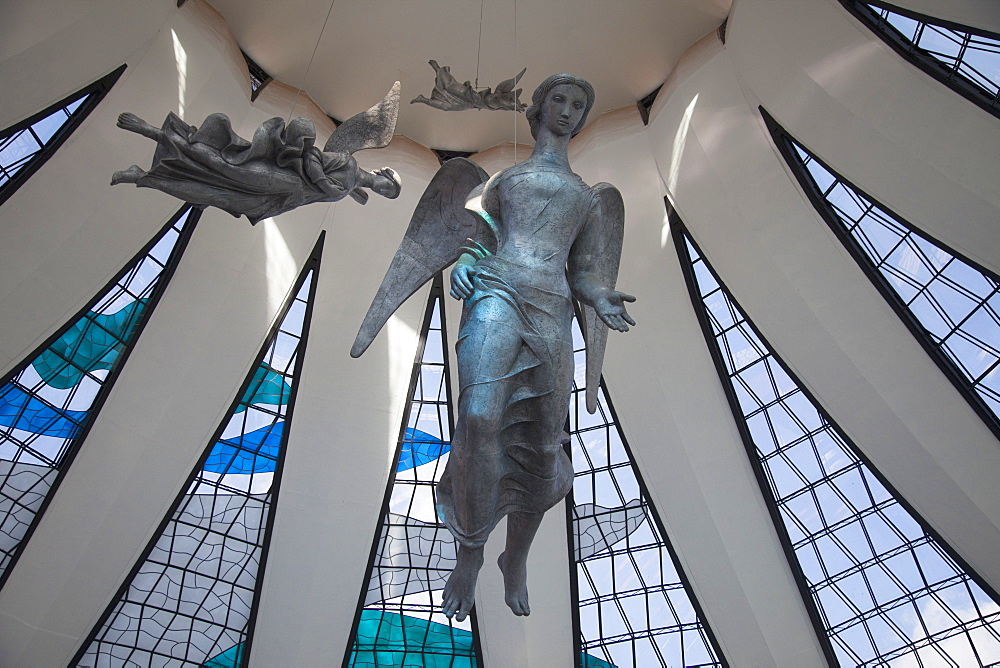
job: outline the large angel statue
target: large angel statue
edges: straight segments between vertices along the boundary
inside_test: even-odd
[[[451,295],[465,301],[456,350],[460,390],[457,422],[445,471],[436,491],[438,515],[458,541],[457,563],[444,589],[442,611],[462,621],[473,606],[477,578],[484,559],[483,545],[499,520],[507,516],[506,547],[498,562],[505,581],[505,601],[516,615],[529,615],[526,557],[544,512],[564,498],[572,486],[573,468],[564,448],[564,430],[574,371],[572,332],[575,299],[582,305],[587,345],[587,405],[593,413],[608,328],[624,332],[635,324],[624,306],[635,298],[615,289],[622,243],[624,208],[620,192],[607,182],[590,187],[570,169],[567,150],[571,137],[582,128],[595,97],[589,82],[563,73],[548,77],[534,92],[527,116],[536,143],[530,158],[491,177],[473,162],[459,158],[447,161],[432,180],[417,207],[403,241],[370,308],[350,354],[360,356],[395,309],[420,286],[460,256],[451,274]]]
[[[151,168],[147,172],[136,165],[114,174],[110,185],[125,183],[157,189],[199,207],[214,206],[236,216],[245,215],[252,224],[313,202],[335,202],[349,195],[362,204],[367,202],[366,188],[388,198],[398,197],[401,186],[397,173],[387,167],[371,172],[360,168],[352,154],[358,150],[384,148],[393,137],[398,111],[400,85],[398,81],[380,103],[342,123],[331,136],[322,150],[315,146],[316,130],[311,120],[300,116],[287,123],[280,117],[268,119],[255,132],[251,142],[234,134],[229,117],[221,113],[210,114],[200,128],[189,125],[171,112],[158,130],[133,114],[122,113],[117,126],[157,141]]]

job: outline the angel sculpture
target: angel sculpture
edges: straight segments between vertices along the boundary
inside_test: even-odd
[[[349,195],[361,204],[367,203],[368,195],[362,188],[368,188],[387,198],[397,198],[401,188],[399,176],[389,167],[370,172],[360,168],[352,154],[358,150],[384,148],[393,137],[398,110],[400,85],[398,81],[380,103],[342,123],[329,138],[322,151],[315,146],[316,130],[312,121],[301,116],[287,123],[279,117],[269,119],[258,128],[249,142],[235,134],[228,117],[221,113],[210,114],[200,128],[189,125],[171,112],[159,130],[127,111],[119,116],[117,126],[157,141],[151,169],[146,172],[136,165],[114,174],[110,185],[125,183],[157,189],[199,207],[215,206],[237,217],[244,214],[252,224],[313,202],[336,202]]]
[[[416,208],[407,231],[363,323],[350,355],[360,356],[401,303],[461,254],[451,274],[451,296],[465,301],[457,345],[459,385],[458,416],[446,469],[436,489],[437,514],[458,541],[457,563],[444,589],[442,612],[461,621],[471,610],[485,542],[499,520],[507,516],[506,547],[498,562],[505,582],[505,601],[516,615],[529,615],[526,556],[544,512],[566,496],[572,485],[573,467],[563,448],[567,438],[563,432],[574,374],[572,331],[575,298],[582,306],[587,349],[587,408],[594,413],[608,328],[624,332],[635,324],[624,306],[636,298],[615,290],[624,230],[624,204],[619,190],[605,182],[589,188],[570,168],[567,151],[570,138],[582,128],[594,101],[594,90],[587,81],[564,73],[548,77],[534,92],[527,115],[536,144],[530,158],[489,178],[477,164],[459,157],[446,162],[432,180]]]
[[[435,59],[428,61],[435,71],[435,85],[429,98],[419,94],[410,104],[421,103],[445,111],[458,111],[471,109],[490,110],[506,110],[523,111],[526,105],[519,100],[521,89],[513,89],[525,72],[526,68],[514,77],[498,84],[495,91],[488,88],[477,91],[469,81],[459,84],[451,73],[449,66],[439,66]]]

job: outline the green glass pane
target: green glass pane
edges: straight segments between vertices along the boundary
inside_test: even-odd
[[[477,668],[474,656],[473,637],[471,632],[423,619],[375,610],[363,610],[361,616],[355,646],[349,665],[354,668],[422,666],[428,668]]]
[[[274,371],[264,363],[261,363],[246,391],[236,412],[242,412],[246,410],[247,406],[256,404],[286,405],[290,397],[290,388],[281,374]]]
[[[33,361],[32,366],[45,382],[54,388],[67,389],[77,385],[87,372],[102,369],[110,369],[132,336],[147,306],[148,299],[139,299],[111,314],[100,314],[90,311],[82,317],[65,333]]]
[[[586,653],[581,653],[581,659],[580,664],[581,668],[616,668],[615,665]]]
[[[237,668],[241,665],[244,646],[245,644],[241,643],[234,646],[204,663],[201,668]]]

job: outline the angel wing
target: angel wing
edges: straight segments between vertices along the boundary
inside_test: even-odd
[[[496,86],[495,93],[508,93],[513,91],[514,87],[526,71],[526,67],[520,72],[514,78],[502,81],[501,83]]]
[[[362,149],[374,149],[383,148],[388,145],[394,134],[398,111],[400,95],[400,82],[396,81],[383,100],[371,108],[352,117],[340,124],[327,141],[324,147],[325,152],[338,152],[351,154]]]
[[[611,184],[602,182],[595,185],[592,189],[599,197],[600,217],[600,228],[597,238],[598,247],[594,254],[596,265],[594,269],[603,284],[614,290],[618,275],[624,234],[624,203],[620,191]],[[583,318],[582,328],[586,343],[586,405],[589,413],[595,413],[597,405],[597,397],[609,329],[599,317],[592,307],[584,305],[581,310]]]
[[[478,164],[463,158],[454,158],[444,163],[432,179],[417,205],[403,239],[365,317],[350,353],[355,358],[363,354],[389,318],[401,304],[426,282],[457,259],[469,239],[477,243],[495,243],[486,221],[465,208],[470,194],[487,181],[488,175]]]

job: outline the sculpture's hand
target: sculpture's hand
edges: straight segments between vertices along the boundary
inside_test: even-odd
[[[450,276],[451,284],[451,288],[450,293],[453,298],[463,300],[467,299],[472,295],[474,290],[472,282],[472,279],[475,274],[475,270],[473,265],[463,263],[459,262],[453,269]]]
[[[594,305],[595,310],[603,322],[610,328],[622,332],[628,332],[629,325],[636,326],[635,321],[628,315],[624,303],[637,301],[634,296],[618,291],[611,290],[596,299]]]

